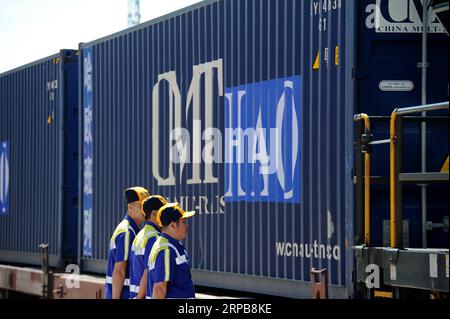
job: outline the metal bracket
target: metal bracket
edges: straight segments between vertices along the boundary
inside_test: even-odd
[[[311,285],[312,299],[328,299],[328,278],[327,269],[323,269],[319,270],[312,268],[310,272],[311,274]]]
[[[96,289],[96,295],[95,293],[96,299],[102,299],[102,289],[98,289],[97,291]]]
[[[391,253],[391,255],[389,259],[391,264],[396,265],[398,261],[398,259],[400,255],[400,249],[397,249],[395,253],[395,257],[394,255],[393,257],[394,253]]]
[[[430,64],[431,63],[426,62],[426,63],[419,62],[418,64],[417,62],[417,68],[429,68]]]
[[[381,140],[373,141],[367,144],[372,145],[388,144],[390,143],[390,139],[384,139],[386,140]]]
[[[393,140],[394,145],[397,145],[398,143],[398,136],[394,136],[394,142]]]
[[[42,243],[38,246],[43,250],[42,255],[43,253],[42,260],[42,270],[43,274],[42,279],[42,297],[43,299],[47,299],[53,297],[49,294],[51,294],[52,278],[52,274],[49,269],[49,260],[48,247],[49,247],[48,243]]]
[[[14,280],[14,273],[15,272],[11,271],[8,274],[8,286],[11,290],[13,288]]]
[[[54,295],[55,294],[58,294],[60,298],[62,298],[65,296],[67,292],[64,289],[64,287],[61,283],[58,287],[58,289],[53,290]]]
[[[434,223],[430,221],[427,221],[426,225],[426,229],[429,231],[435,229],[442,228],[444,232],[448,232],[449,230],[449,223],[448,216],[444,216],[443,222],[441,223]]]

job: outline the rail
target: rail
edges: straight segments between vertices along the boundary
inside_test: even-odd
[[[370,151],[370,146],[366,146],[366,147],[363,151],[365,155],[365,168],[364,193],[364,244],[370,247],[370,181],[371,174],[370,169],[370,164],[371,160]],[[366,140],[367,143],[371,138],[371,130],[370,119],[367,114],[362,113],[354,116],[354,122],[364,121],[365,129],[365,133],[363,136]]]
[[[391,248],[398,248],[399,244],[398,235],[402,231],[398,229],[401,225],[398,207],[398,201],[399,191],[398,187],[399,181],[399,172],[398,149],[401,148],[398,137],[400,133],[399,126],[399,122],[401,122],[403,116],[405,115],[423,112],[428,112],[449,109],[449,102],[444,102],[440,103],[418,106],[414,107],[398,108],[393,111],[391,116],[390,133],[390,244]]]
[[[391,247],[398,247],[396,227],[398,218],[397,209],[397,197],[391,197],[397,195],[397,186],[398,182],[404,182],[431,181],[436,182],[448,180],[448,174],[428,173],[407,173],[395,175],[397,166],[392,171],[392,158],[396,162],[396,151],[398,138],[397,125],[400,120],[424,122],[434,121],[448,121],[448,116],[407,116],[408,114],[439,110],[448,109],[448,102],[415,107],[399,108],[393,111],[392,116],[370,116],[363,113],[354,115],[354,122],[359,123],[364,123],[364,134],[357,139],[360,146],[360,153],[364,153],[364,178],[362,175],[362,162],[357,170],[356,183],[362,187],[360,180],[364,179],[364,207],[364,211],[361,204],[358,209],[358,216],[362,216],[362,209],[364,212],[364,216],[359,225],[364,239],[364,245],[371,246],[371,237],[370,226],[371,216],[370,203],[371,183],[379,183],[384,181],[390,184],[390,224],[392,230],[390,236]],[[384,144],[391,144],[390,157],[390,176],[387,177],[371,176],[371,160],[372,146],[381,145]],[[390,138],[383,140],[373,140],[371,121],[391,121],[391,127]],[[397,176],[392,182],[392,176]],[[394,147],[394,153],[392,153],[392,147]],[[362,199],[362,189],[360,195]]]

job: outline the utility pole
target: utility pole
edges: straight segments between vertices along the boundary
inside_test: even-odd
[[[128,27],[131,27],[136,25],[140,23],[140,16],[141,18],[140,11],[140,1],[138,0],[127,0],[128,2]]]

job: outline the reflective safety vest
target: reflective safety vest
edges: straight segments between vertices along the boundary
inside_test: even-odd
[[[159,229],[156,225],[149,221],[145,223],[144,228],[138,233],[133,242],[130,255],[130,299],[134,299],[139,292],[140,287],[140,283],[144,272],[147,268],[146,266],[151,249],[157,238],[160,234]]]
[[[186,299],[195,298],[195,291],[190,270],[189,257],[184,246],[167,234],[162,233],[157,239],[151,250],[148,262],[148,268],[147,289],[146,298],[151,298],[154,284],[160,282],[167,282],[167,289],[166,298],[177,298]]]
[[[129,254],[131,247],[133,241],[139,231],[139,228],[132,218],[127,214],[124,219],[116,228],[111,238],[110,243],[108,261],[105,290],[106,299],[112,299],[112,277],[115,265],[118,262],[127,262],[125,279],[121,295],[121,299],[128,299],[130,290],[130,271]]]

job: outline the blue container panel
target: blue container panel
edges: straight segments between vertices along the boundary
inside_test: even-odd
[[[10,253],[39,253],[38,244],[45,242],[50,244],[49,253],[53,255],[59,255],[60,240],[59,191],[60,162],[59,164],[60,109],[59,105],[60,93],[58,86],[61,82],[59,70],[60,66],[54,63],[57,56],[54,56],[28,67],[0,75],[0,141],[9,141],[9,185],[7,194],[9,206],[7,212],[0,216],[0,259]]]
[[[345,58],[346,6],[342,0],[314,7],[314,1],[272,0],[228,0],[206,2],[165,19],[149,23],[135,29],[83,45],[83,58],[90,56],[92,63],[84,63],[83,109],[92,108],[92,122],[83,125],[92,131],[93,141],[84,145],[84,161],[92,157],[92,178],[85,174],[91,168],[84,165],[84,183],[92,186],[92,195],[84,189],[84,260],[106,260],[110,237],[116,225],[124,217],[123,190],[129,186],[140,185],[198,212],[190,221],[190,230],[186,243],[192,258],[192,268],[200,270],[309,281],[311,267],[328,268],[331,284],[345,286],[346,239],[349,244],[353,238],[346,238],[344,196],[345,180],[350,180],[350,173],[344,169],[345,126],[352,121],[345,119]],[[242,129],[243,134],[254,132],[258,128],[266,129],[266,135],[259,138],[258,151],[283,164],[268,174],[262,173],[265,163],[260,160],[253,162],[247,151],[242,154],[243,163],[237,163],[239,150],[249,148],[255,140],[245,137],[234,143],[227,143],[227,132]],[[169,133],[175,127],[185,128],[191,136],[182,143],[190,142],[189,162],[171,164],[170,153],[174,146]],[[213,127],[220,136],[213,154],[221,153],[222,159],[233,158],[233,163],[206,163],[201,157],[202,151],[210,145],[207,128]],[[272,129],[279,128],[280,137],[278,145]],[[319,69],[312,69],[318,55]],[[86,83],[92,81],[92,92],[88,91]]]
[[[77,213],[76,206],[70,197],[62,198],[62,194],[69,190],[75,198],[77,193],[77,158],[74,152],[78,147],[77,135],[70,136],[71,130],[78,125],[77,103],[77,92],[78,84],[75,51],[65,50],[58,54],[0,75],[0,141],[8,146],[8,153],[5,158],[2,151],[2,171],[0,182],[3,186],[1,198],[7,205],[0,215],[0,260],[19,263],[41,265],[39,243],[49,243],[50,262],[53,267],[65,256],[75,258],[77,243]],[[63,152],[66,152],[66,172],[63,176]],[[69,134],[63,136],[65,128]],[[68,184],[64,182],[69,179],[73,180]],[[63,112],[65,106],[69,109]]]

